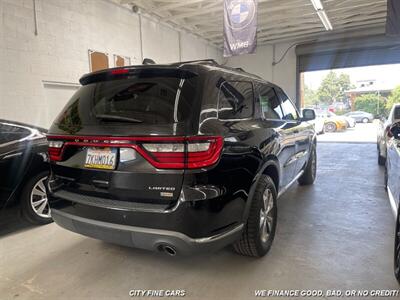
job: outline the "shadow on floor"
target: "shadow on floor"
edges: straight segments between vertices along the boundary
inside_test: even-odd
[[[35,226],[24,220],[21,216],[19,211],[19,207],[17,204],[16,206],[2,210],[0,212],[0,238],[7,235],[27,230],[35,227]]]

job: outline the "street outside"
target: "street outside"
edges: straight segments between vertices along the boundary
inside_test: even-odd
[[[377,137],[378,122],[376,119],[373,123],[369,123],[365,124],[361,123],[357,123],[354,128],[348,128],[347,130],[340,132],[327,133],[318,135],[317,142],[337,142],[360,143],[376,143]]]

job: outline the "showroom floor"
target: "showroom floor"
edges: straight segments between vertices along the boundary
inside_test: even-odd
[[[172,257],[113,245],[81,236],[62,229],[54,224],[41,227],[22,228],[16,223],[9,222],[0,225],[0,299],[74,299],[87,298],[104,299],[112,297],[126,299],[131,289],[185,289],[188,298],[242,299],[253,298],[255,289],[336,289],[345,290],[398,289],[392,270],[394,230],[394,220],[383,184],[383,169],[378,167],[376,160],[376,146],[372,144],[343,144],[321,143],[319,147],[318,179],[313,187],[300,187],[296,185],[280,199],[278,226],[275,241],[271,251],[266,257],[259,259],[238,256],[228,249],[213,254],[195,257]]]

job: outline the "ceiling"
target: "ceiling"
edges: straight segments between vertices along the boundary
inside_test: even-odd
[[[319,37],[323,38],[339,34],[355,32],[384,32],[387,9],[387,0],[321,0],[327,15],[333,26],[333,31],[326,31],[310,0],[258,0],[258,32],[257,36],[259,44],[272,44],[282,42],[295,42]],[[162,22],[189,32],[202,38],[219,47],[223,46],[223,0],[111,0],[121,5],[132,8],[135,4],[143,14],[147,14]]]

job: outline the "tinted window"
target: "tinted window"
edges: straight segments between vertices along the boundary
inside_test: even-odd
[[[396,120],[400,119],[400,107],[398,106],[396,106],[394,110],[394,120]]]
[[[253,86],[251,82],[239,81],[224,81],[220,86],[219,94],[218,115],[219,119],[242,119],[251,117],[253,114],[253,98],[254,100]]]
[[[8,125],[9,124],[0,123],[0,144],[18,140],[28,136],[31,132],[30,130],[21,127]]]
[[[259,89],[259,95],[262,113],[265,119],[281,119],[283,118],[283,114],[280,105],[279,100],[274,90],[271,86],[265,85],[261,85]]]
[[[67,105],[62,113],[57,118],[56,123],[71,128],[71,126],[81,127],[83,125],[92,125],[102,123],[123,124],[128,121],[137,121],[137,123],[150,124],[169,124],[186,121],[191,117],[195,100],[197,77],[185,78],[179,78],[179,74],[172,73],[161,76],[157,74],[138,73],[138,74],[124,79],[120,79],[98,82],[82,86],[75,94]]]
[[[276,89],[281,101],[281,104],[284,116],[283,119],[288,120],[297,120],[298,118],[298,114],[296,109],[289,98],[280,88]]]

